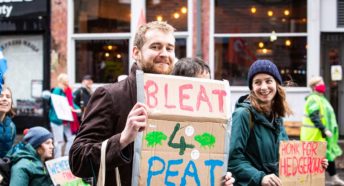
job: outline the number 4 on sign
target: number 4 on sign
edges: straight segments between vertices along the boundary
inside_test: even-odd
[[[179,152],[180,155],[183,155],[186,149],[186,148],[190,148],[190,149],[194,148],[194,145],[190,144],[186,144],[184,136],[181,136],[179,145],[178,143],[174,143],[172,142],[174,139],[176,134],[179,130],[180,129],[180,125],[178,122],[174,128],[174,130],[169,138],[168,145],[169,146],[172,148],[178,149],[178,148],[180,149]]]

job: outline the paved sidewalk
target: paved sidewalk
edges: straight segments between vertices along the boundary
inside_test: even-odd
[[[337,169],[337,174],[338,174],[340,178],[344,180],[344,169]],[[326,186],[331,186],[331,184],[329,184],[329,176],[327,172],[326,175]]]

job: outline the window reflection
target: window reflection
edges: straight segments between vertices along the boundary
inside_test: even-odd
[[[128,73],[128,63],[129,59],[128,56],[129,40],[113,40],[109,41],[99,40],[92,40],[90,41],[76,41],[76,82],[80,82],[81,78],[86,74],[93,75],[95,83],[111,83],[116,82],[119,75]]]
[[[185,57],[186,57],[186,49],[187,51],[186,43],[186,39],[182,38],[178,38],[176,39],[175,48],[175,56],[179,59]]]
[[[260,0],[217,0],[215,3],[215,33],[271,33],[272,31],[279,32],[307,32],[307,0],[276,0],[272,1]]]
[[[278,67],[282,76],[283,81],[289,85],[296,86],[306,86],[307,59],[306,56],[307,47],[306,43],[307,41],[306,37],[280,37],[272,43],[269,38],[263,38],[259,37],[255,38],[236,38],[234,37],[230,38],[215,38],[215,79],[227,79],[231,85],[238,86],[247,86],[247,74],[250,66],[256,59],[271,59]]]
[[[111,33],[126,32],[130,32],[131,8],[130,1],[126,1],[122,0],[118,1],[106,0],[74,0],[74,33],[106,33],[113,32]]]
[[[188,30],[187,23],[187,11],[188,13],[187,6],[187,0],[146,0],[146,18],[147,22],[154,21],[167,21],[167,22],[175,27],[177,31],[186,31]]]

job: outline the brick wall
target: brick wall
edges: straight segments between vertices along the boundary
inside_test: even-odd
[[[56,78],[58,74],[67,72],[67,0],[52,0],[51,5],[51,87],[56,86]]]

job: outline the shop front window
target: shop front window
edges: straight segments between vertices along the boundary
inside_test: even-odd
[[[117,77],[123,74],[127,74],[128,70],[128,65],[129,58],[128,53],[129,43],[128,45],[129,40],[92,40],[88,41],[76,41],[76,80],[81,81],[82,77],[86,74],[92,75],[95,83],[112,83],[117,81]]]
[[[115,33],[126,32],[130,32],[131,10],[131,1],[123,0],[116,1],[108,0],[74,0],[74,33],[106,33],[110,32]]]
[[[175,47],[175,55],[177,59],[182,58],[187,56],[186,52],[187,48],[187,43],[186,39],[181,38],[177,38],[176,40]]]
[[[260,0],[217,0],[215,4],[215,33],[268,33],[273,31],[281,33],[306,32],[307,30],[307,0],[276,0],[272,1]]]
[[[186,31],[188,30],[187,17],[188,17],[187,0],[146,0],[146,6],[147,10],[146,14],[147,22],[154,21],[166,21],[170,24],[174,26],[176,29],[176,31]]]
[[[307,85],[307,0],[290,0],[286,1],[278,0],[271,1],[259,0],[219,0],[215,2],[214,19],[215,26],[214,37],[214,73],[215,79],[225,79],[229,80],[230,84],[236,86],[247,86],[247,73],[251,64],[258,59],[268,59],[274,62],[279,68],[284,84],[291,86],[303,87]]]
[[[306,55],[307,46],[306,41],[306,37],[280,37],[272,43],[268,37],[233,37],[229,38],[215,38],[215,59],[216,63],[215,68],[215,79],[227,79],[231,85],[238,86],[247,86],[247,74],[250,66],[256,59],[269,59],[275,63],[280,71],[280,73],[285,84],[289,86],[306,86],[306,68],[307,64]]]

